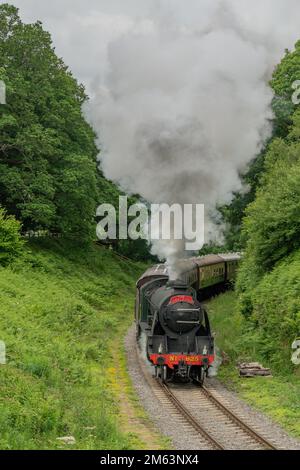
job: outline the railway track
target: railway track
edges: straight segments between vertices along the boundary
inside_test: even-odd
[[[179,414],[183,416],[187,421],[202,438],[207,442],[209,446],[216,450],[225,450],[225,447],[206,430],[193,416],[183,403],[179,401],[169,388],[168,386],[158,381],[157,382],[163,392],[168,398],[172,403]]]
[[[217,450],[242,449],[265,450],[276,450],[276,447],[256,430],[251,427],[219,400],[208,388],[193,386],[187,389],[184,385],[174,386],[170,387],[157,381],[160,388],[173,404],[177,411],[185,417],[194,428],[209,444],[212,448]]]
[[[199,390],[218,408],[234,423],[242,430],[252,438],[266,450],[277,450],[273,443],[272,443],[258,432],[251,427],[246,423],[238,416],[234,413],[218,399],[215,395],[210,392],[211,391],[204,386]]]
[[[217,450],[276,450],[276,446],[260,433],[258,429],[246,423],[243,417],[237,415],[232,409],[225,405],[223,398],[219,398],[216,391],[210,386],[205,386],[201,387],[190,384],[173,384],[167,385],[154,378],[151,374],[144,361],[137,350],[138,361],[143,374],[154,394],[170,417],[174,422],[178,422],[192,437],[193,443],[198,442],[206,449]]]

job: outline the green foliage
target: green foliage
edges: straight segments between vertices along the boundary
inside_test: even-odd
[[[240,350],[239,339],[241,338],[243,326],[245,322],[244,318],[239,314],[236,302],[236,295],[233,291],[229,291],[225,294],[219,295],[206,304],[208,311],[212,330],[215,334],[216,345],[220,351],[225,351],[232,361],[235,362],[239,358]]]
[[[269,272],[281,261],[300,248],[300,189],[300,141],[299,137],[300,127],[299,111],[297,110],[294,115],[292,121],[294,125],[286,139],[274,139],[265,158],[264,171],[260,187],[257,192],[254,202],[248,206],[243,223],[243,235],[246,241],[246,247],[237,285],[240,296],[241,311],[247,316],[251,314],[253,309],[252,292],[265,273]]]
[[[8,211],[22,221],[25,230],[44,228],[81,238],[89,238],[94,227],[93,217],[100,197],[98,183],[102,176],[97,174],[96,163],[97,149],[94,142],[94,132],[84,119],[81,108],[86,99],[83,87],[77,83],[61,59],[56,56],[49,33],[44,31],[40,22],[33,24],[23,24],[19,18],[17,8],[3,3],[0,7],[0,78],[6,83],[7,97],[7,105],[0,105],[0,185],[1,203]]]
[[[6,265],[12,262],[16,258],[22,254],[24,243],[20,236],[20,232],[21,224],[12,216],[7,216],[4,210],[0,206],[0,265]]]
[[[118,253],[137,261],[150,261],[154,263],[158,261],[156,257],[150,254],[148,241],[143,239],[133,240],[129,238],[126,240],[120,240],[122,239],[113,240],[114,247]],[[125,196],[125,194],[109,181],[108,181],[103,178],[101,182],[101,194],[106,196],[106,199],[100,198],[99,203],[105,203],[109,202],[115,207],[117,227],[119,226],[119,196]],[[129,207],[140,202],[140,197],[136,194],[131,196],[127,196],[128,206]],[[129,216],[127,221],[128,227],[134,218]],[[99,222],[101,218],[96,218],[97,222]],[[117,237],[118,235],[118,227],[117,229]]]
[[[251,163],[246,173],[241,176],[246,191],[239,193],[234,193],[233,199],[231,203],[220,207],[218,209],[222,217],[222,221],[225,227],[224,232],[225,239],[224,248],[229,251],[233,250],[237,251],[244,247],[244,241],[241,232],[242,223],[246,208],[255,199],[255,193],[260,181],[261,176],[264,170],[264,161],[266,152],[265,148]]]
[[[281,139],[275,139],[271,145],[265,159],[265,169],[255,201],[247,209],[243,227],[243,234],[246,240],[246,248],[237,283],[240,312],[248,318],[254,334],[257,338],[259,352],[263,357],[279,367],[292,368],[289,358],[291,344],[294,338],[299,335],[300,330],[299,301],[300,285],[298,281],[300,266],[299,262],[300,258],[300,170],[299,111],[296,111],[292,119],[293,126],[285,141]]]
[[[264,356],[268,358],[273,362],[283,367],[289,367],[290,363],[291,345],[292,341],[299,335],[300,329],[300,281],[299,277],[300,267],[300,250],[298,250],[276,266],[276,267],[271,273],[264,276],[253,292],[252,297],[253,310],[251,320],[257,327],[267,346],[264,352]]]
[[[291,52],[287,50],[285,56],[275,69],[272,79],[270,83],[275,95],[273,102],[273,110],[275,115],[274,126],[274,136],[285,138],[288,134],[293,123],[293,115],[298,106],[294,104],[293,105],[292,96],[295,90],[293,87],[293,83],[299,79],[300,75],[300,40],[295,45],[295,49]]]
[[[269,145],[263,161],[263,165],[254,200],[246,207],[242,227],[242,235],[245,246],[244,254],[237,281],[238,309],[247,320],[245,324],[247,331],[242,334],[246,346],[248,340],[252,340],[258,355],[278,370],[294,371],[290,358],[292,341],[300,334],[300,286],[299,282],[300,260],[300,110],[293,107],[292,111],[280,118],[276,115],[278,135]],[[276,93],[276,98],[280,97],[291,102],[291,96],[293,92],[292,83],[300,76],[300,42],[297,42],[295,52],[287,52],[282,62],[276,69],[271,83]]]
[[[278,138],[286,140],[290,140],[295,132],[294,137],[299,138],[299,122],[294,130],[295,123],[300,117],[297,107],[292,101],[292,96],[295,90],[292,86],[294,82],[300,79],[300,40],[295,44],[295,50],[291,52],[286,51],[285,55],[280,63],[275,69],[270,84],[274,92],[272,107],[274,113],[272,138],[266,144],[262,152],[251,163],[248,170],[242,177],[244,184],[248,187],[249,191],[245,193],[239,193],[235,194],[232,203],[219,209],[222,215],[225,226],[225,232],[226,248],[231,249],[239,249],[245,245],[245,239],[241,233],[242,222],[247,206],[253,202],[256,196],[256,191],[260,188],[265,169],[265,159],[267,154],[270,153],[269,146],[273,140]],[[270,152],[274,152],[273,148]]]
[[[297,327],[292,318],[299,318],[299,270],[300,252],[292,258],[283,263],[274,273],[267,275],[255,295],[256,300],[254,318],[250,323],[239,312],[239,299],[233,291],[218,296],[207,304],[209,315],[213,330],[216,334],[216,342],[219,348],[226,353],[230,363],[222,365],[218,371],[218,378],[223,381],[249,403],[265,412],[292,434],[299,438],[300,434],[300,369],[293,367],[290,360],[293,335]],[[236,363],[242,361],[257,361],[262,362],[264,366],[271,366],[273,377],[259,377],[243,380],[239,378]],[[285,290],[284,296],[279,294]],[[275,328],[275,336],[271,331]]]
[[[199,256],[204,256],[210,254],[215,254],[224,253],[224,246],[222,245],[217,245],[213,243],[209,243],[204,245],[203,246],[199,252]]]
[[[25,261],[9,268],[0,268],[0,339],[6,342],[7,364],[0,367],[1,380],[0,401],[6,405],[0,407],[0,449],[54,449],[64,446],[57,438],[72,434],[76,440],[75,449],[115,449],[130,448],[130,439],[118,430],[116,417],[118,412],[117,398],[110,386],[109,368],[114,365],[111,355],[111,342],[119,344],[119,340],[132,322],[133,314],[134,288],[136,279],[143,270],[144,266],[119,260],[108,250],[97,247],[83,248],[77,243],[55,242],[45,241],[28,245]]]
[[[264,270],[269,270],[279,261],[300,246],[300,144],[289,146],[277,139],[272,145],[266,160],[266,172],[264,176],[264,183],[257,193],[255,201],[247,209],[243,227],[244,236],[247,240],[246,256],[253,257],[255,264]]]
[[[291,343],[300,333],[300,284],[299,280],[300,260],[300,251],[298,250],[282,261],[269,273],[258,272],[255,264],[248,256],[242,265],[238,280],[239,302],[239,311],[247,317],[249,327],[258,338],[259,351],[263,358],[280,367],[291,369],[292,365],[289,359],[291,351]]]
[[[78,84],[62,60],[56,56],[49,33],[44,31],[40,22],[33,24],[22,24],[16,8],[3,3],[0,7],[0,80],[5,81],[7,94],[6,105],[0,105],[0,203],[11,214],[15,215],[22,223],[24,231],[44,229],[61,233],[66,237],[88,241],[95,238],[96,225],[94,218],[97,206],[103,203],[111,203],[117,208],[120,191],[112,182],[106,180],[97,166],[96,157],[99,151],[96,146],[94,132],[85,120],[82,111],[82,106],[87,99],[83,86]],[[126,255],[144,258],[148,256],[148,247],[144,241],[136,243],[131,241],[127,243],[121,243],[119,249]]]

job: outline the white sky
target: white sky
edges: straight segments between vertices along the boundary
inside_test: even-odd
[[[12,4],[19,8],[22,20],[26,22],[42,21],[45,29],[51,32],[58,55],[62,56],[77,78],[88,86],[91,80],[96,77],[101,67],[101,63],[105,61],[107,44],[131,27],[134,19],[145,15],[152,1],[126,0],[86,0],[53,0],[49,2],[44,0],[13,0]]]
[[[215,27],[211,20],[216,9],[221,5],[230,4],[237,13],[237,17],[246,35],[251,33],[264,35],[264,42],[268,37],[275,52],[277,61],[286,47],[291,47],[296,39],[299,28],[300,8],[299,0],[151,0],[15,0],[10,2],[19,8],[22,19],[27,22],[41,20],[46,29],[50,31],[58,54],[63,57],[66,63],[72,70],[77,78],[89,87],[92,80],[97,79],[106,66],[106,52],[108,44],[122,34],[132,29],[135,24],[142,28],[152,21],[174,22],[181,27],[202,29]]]

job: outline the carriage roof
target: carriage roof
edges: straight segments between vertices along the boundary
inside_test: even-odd
[[[225,254],[221,254],[215,255],[215,254],[198,257],[187,258],[183,263],[182,267],[184,267],[184,272],[191,270],[197,266],[207,266],[224,262],[232,261],[236,261],[240,260],[241,256],[239,253],[227,253]],[[166,264],[162,263],[163,264],[158,264],[148,268],[138,280],[137,283],[137,287],[139,287],[147,282],[148,280],[158,278],[168,278],[168,268]]]

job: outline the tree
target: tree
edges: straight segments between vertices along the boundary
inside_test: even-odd
[[[20,232],[21,224],[12,216],[7,216],[4,209],[0,207],[0,265],[4,266],[10,263],[17,257],[21,255],[24,243],[25,242],[21,239]]]
[[[300,40],[295,45],[295,50],[291,52],[287,50],[282,60],[275,69],[270,84],[274,92],[274,97],[272,103],[272,107],[274,115],[272,137],[266,144],[262,152],[251,163],[247,172],[242,176],[244,183],[248,186],[249,191],[245,193],[236,193],[230,205],[223,206],[219,209],[222,215],[226,228],[225,232],[226,246],[229,249],[239,249],[245,245],[245,237],[242,236],[241,229],[247,206],[255,200],[256,192],[260,185],[265,169],[265,157],[268,152],[269,146],[275,138],[280,138],[284,140],[291,140],[290,132],[295,121],[295,113],[297,109],[297,105],[293,103],[292,96],[295,91],[294,85],[300,78]],[[293,129],[295,133],[299,131],[299,126]]]
[[[0,203],[8,212],[21,220],[24,231],[42,229],[61,233],[65,236],[84,240],[95,239],[96,224],[94,218],[97,206],[103,203],[111,203],[118,208],[118,198],[122,193],[114,184],[103,177],[96,160],[99,151],[95,144],[95,134],[84,118],[81,107],[87,99],[84,87],[77,82],[61,59],[56,56],[49,33],[44,31],[40,22],[33,24],[23,24],[15,7],[4,3],[0,8],[0,80],[5,81],[7,93],[7,105],[0,105]],[[145,241],[135,242],[130,240],[119,244],[119,250],[130,256],[146,258],[148,251],[148,247]],[[137,201],[135,196],[131,202]]]
[[[263,186],[259,189],[255,200],[247,209],[243,225],[243,229],[247,242],[247,250],[254,255],[256,264],[266,271],[272,268],[276,263],[296,249],[300,247],[300,145],[287,146],[284,142],[277,140],[272,145],[266,161],[273,160],[273,168],[265,175]],[[280,153],[282,158],[274,163],[274,156]]]
[[[0,105],[0,203],[12,214],[22,221],[24,230],[44,228],[81,238],[88,238],[94,228],[93,218],[99,198],[98,181],[96,157],[98,150],[96,146],[94,133],[83,117],[82,106],[87,98],[83,86],[78,84],[61,59],[56,56],[49,33],[44,31],[40,22],[33,24],[22,24],[16,8],[4,3],[0,8],[0,79],[5,81],[7,93],[7,105]]]
[[[241,176],[245,187],[249,190],[242,192],[235,192],[231,204],[220,206],[218,209],[221,214],[223,223],[225,227],[224,231],[225,241],[225,248],[228,250],[239,250],[244,247],[244,242],[241,231],[244,216],[246,209],[250,203],[254,200],[257,187],[259,186],[259,181],[264,169],[264,161],[266,152],[265,148],[253,161],[249,166],[248,172]]]
[[[243,235],[246,242],[244,257],[238,278],[237,286],[239,294],[241,312],[247,316],[251,315],[254,309],[256,292],[264,278],[279,268],[280,264],[284,263],[287,257],[299,251],[300,247],[300,111],[297,110],[292,119],[293,126],[285,140],[278,138],[273,141],[265,158],[263,175],[254,201],[247,207],[242,229]]]

